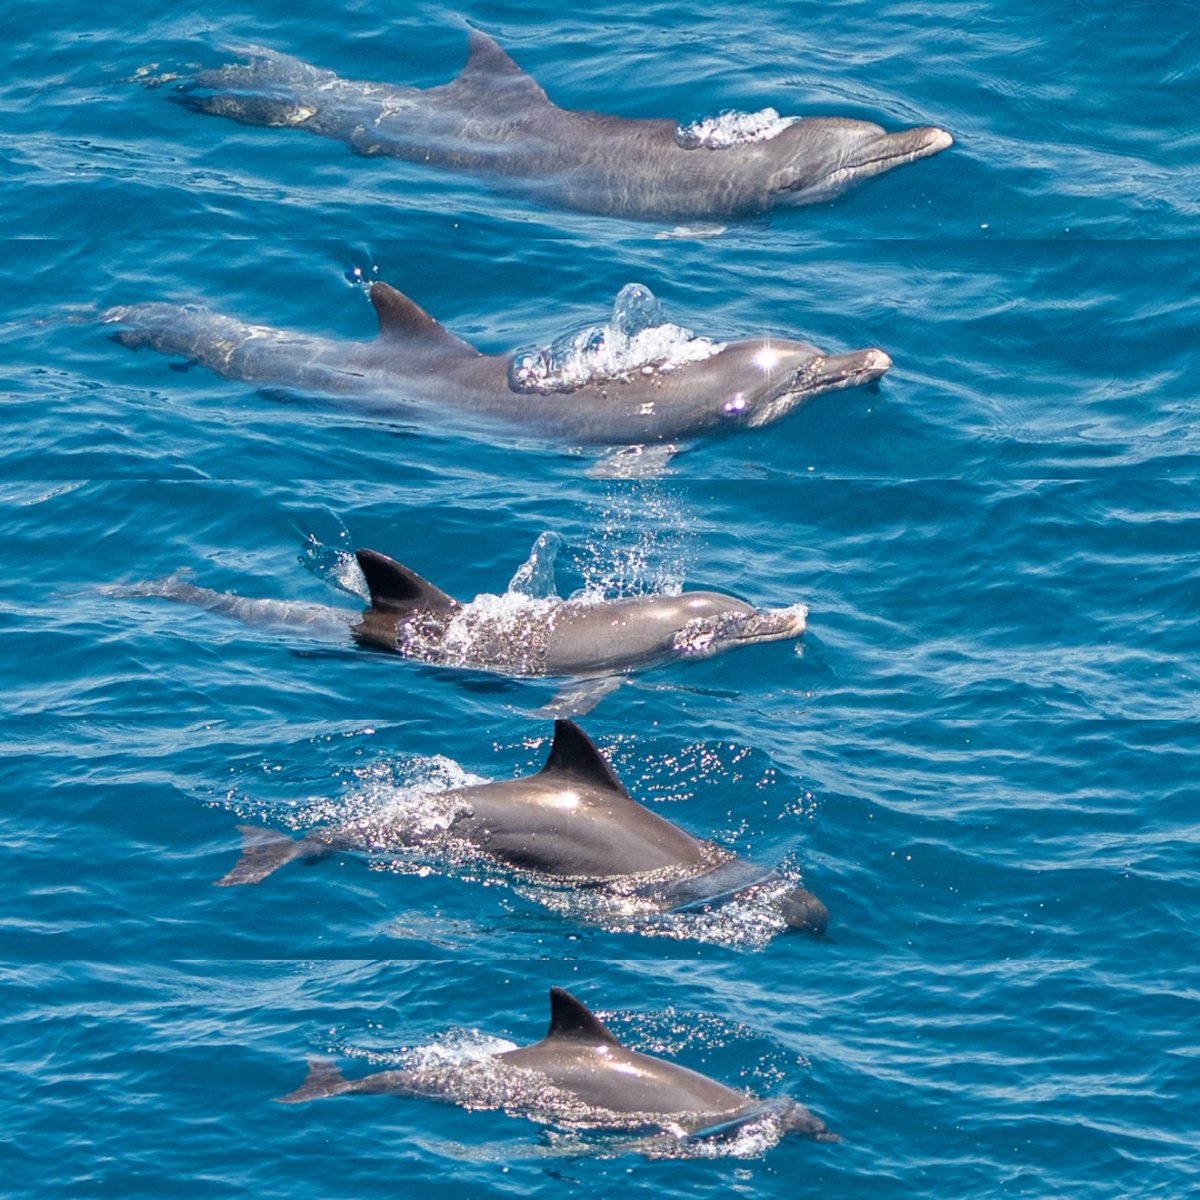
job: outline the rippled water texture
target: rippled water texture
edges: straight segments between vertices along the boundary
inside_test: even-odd
[[[1197,400],[1200,34],[1188,3],[722,4],[699,11],[672,6],[214,4],[156,15],[103,0],[82,7],[9,4],[0,52],[3,417],[0,523],[3,714],[0,1192],[43,1200],[172,1197],[621,1196],[1181,1198],[1200,1187],[1199,837],[1200,405]],[[633,595],[710,587],[764,608],[809,607],[806,637],[656,667],[603,694],[581,722],[635,798],[684,829],[809,887],[830,909],[825,938],[783,932],[751,904],[646,923],[556,884],[432,855],[335,855],[243,887],[213,887],[237,861],[242,823],[294,834],[417,802],[442,788],[532,773],[545,760],[561,683],[408,662],[315,629],[260,628],[128,589],[185,568],[204,586],[252,597],[357,610],[361,588],[349,555],[363,545],[394,556],[453,596]],[[294,129],[243,126],[172,103],[177,78],[264,46],[353,78],[431,88],[460,70],[471,26],[492,35],[562,106],[695,124],[724,113],[837,116],[950,130],[954,146],[831,202],[698,229],[559,211],[470,175],[361,154]],[[717,343],[760,337],[809,341],[830,354],[877,346],[894,364],[878,384],[820,395],[773,425],[615,457],[528,429],[494,435],[434,409],[404,413],[255,388],[113,340],[98,315],[114,305],[189,302],[297,336],[367,340],[377,328],[363,284],[388,281],[481,351],[550,350],[561,336],[606,326],[627,283],[650,290],[667,322]],[[760,1132],[664,1149],[425,1099],[356,1095],[282,1106],[315,1055],[356,1076],[418,1062],[463,1062],[543,1036],[551,986],[568,987],[622,1039],[771,1101],[793,1096],[845,1138],[831,1145]]]

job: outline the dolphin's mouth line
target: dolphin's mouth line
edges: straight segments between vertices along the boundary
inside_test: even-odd
[[[919,149],[887,154],[877,157],[870,157],[851,163],[845,164],[831,174],[831,178],[851,171],[860,171],[866,168],[882,165],[886,167],[891,165],[909,162],[928,155],[929,151],[925,146]]]
[[[909,145],[894,152],[870,156],[853,163],[846,164],[842,169],[856,170],[881,164],[886,165],[912,161],[940,152],[952,144],[953,138],[945,131],[936,127],[930,127],[929,133],[918,146]],[[889,139],[903,138],[903,134],[888,134]]]
[[[730,631],[730,641],[738,645],[743,645],[801,636],[805,630],[808,611],[807,606],[799,604],[786,609],[758,612]]]
[[[878,147],[880,152],[851,161],[844,162],[824,175],[819,186],[838,184],[867,172],[871,174],[878,174],[897,166],[937,154],[954,143],[952,136],[944,130],[930,126],[930,132],[919,145],[909,144],[891,151]],[[899,138],[903,135],[891,134],[887,138]]]
[[[855,387],[880,379],[890,368],[893,360],[883,351],[876,348],[855,354],[855,362],[830,368],[830,357],[817,357],[795,372],[775,398],[748,417],[747,424],[753,428],[767,424],[811,397],[833,390]]]
[[[831,375],[825,377],[824,387],[856,386],[879,379],[891,366],[891,358],[881,351],[874,351],[859,365],[845,368]]]

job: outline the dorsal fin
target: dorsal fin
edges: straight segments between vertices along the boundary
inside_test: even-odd
[[[595,786],[615,791],[622,797],[628,798],[628,793],[610,765],[583,731],[574,721],[559,718],[555,723],[554,737],[548,759],[539,774],[553,773],[564,774]]]
[[[377,281],[371,286],[370,297],[378,318],[380,337],[424,341],[429,344],[455,349],[477,355],[478,350],[446,329],[411,299],[386,283]]]
[[[356,552],[356,559],[366,578],[373,608],[386,611],[400,611],[412,608],[452,611],[459,608],[458,602],[400,563],[380,553],[367,549],[361,549]]]
[[[562,1038],[618,1046],[619,1042],[584,1004],[562,988],[554,987],[550,989],[551,1019],[547,1039]]]
[[[530,108],[537,105],[553,106],[543,89],[529,74],[522,70],[506,52],[490,36],[473,28],[468,35],[469,51],[467,61],[459,75],[449,86],[457,93],[477,96],[494,106]]]

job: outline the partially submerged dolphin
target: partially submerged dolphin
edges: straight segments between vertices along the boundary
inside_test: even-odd
[[[751,1125],[771,1123],[779,1134],[795,1132],[825,1142],[841,1141],[818,1117],[790,1097],[764,1101],[678,1064],[624,1047],[583,1003],[561,988],[550,989],[551,1021],[542,1041],[494,1055],[483,1062],[420,1065],[410,1069],[385,1070],[349,1081],[332,1062],[311,1059],[306,1080],[298,1089],[278,1099],[285,1104],[349,1094],[386,1094],[435,1097],[471,1108],[501,1108],[546,1123],[572,1128],[664,1134],[679,1141],[730,1135]]]
[[[590,212],[645,219],[669,220],[754,217],[778,206],[795,206],[827,200],[860,181],[948,148],[954,139],[939,127],[917,127],[890,134],[874,123],[844,118],[781,119],[772,110],[742,118],[742,134],[716,139],[666,119],[634,119],[560,108],[488,35],[471,30],[467,63],[452,83],[427,89],[349,81],[285,55],[264,50],[248,62],[200,72],[180,89],[179,98],[190,107],[252,125],[298,128],[346,142],[363,155],[387,155],[500,178],[508,187],[547,203]]]
[[[876,347],[831,355],[806,342],[769,338],[729,342],[707,357],[677,363],[651,363],[613,376],[550,385],[526,384],[512,354],[485,354],[447,330],[410,299],[381,281],[369,293],[380,323],[378,336],[368,341],[341,341],[246,324],[199,307],[153,302],[107,309],[101,321],[125,326],[114,338],[129,348],[149,347],[207,367],[221,376],[267,388],[285,388],[322,396],[356,396],[402,418],[459,422],[470,432],[498,428],[576,445],[623,446],[680,439],[715,429],[766,425],[822,392],[866,384],[881,378],[892,364],[888,355]]]
[[[731,648],[759,642],[800,638],[806,628],[806,607],[759,610],[731,596],[709,591],[641,595],[614,599],[536,599],[511,593],[460,603],[397,561],[371,550],[361,549],[355,554],[370,590],[370,607],[361,613],[319,605],[247,598],[198,586],[176,576],[108,589],[113,595],[165,597],[229,615],[253,624],[303,628],[322,636],[350,633],[357,642],[432,664],[491,671],[517,677],[609,675],[673,659],[707,657]]]
[[[256,884],[290,861],[318,859],[336,850],[384,854],[420,846],[492,861],[550,881],[601,889],[641,912],[695,911],[759,893],[781,877],[691,835],[635,801],[583,730],[571,720],[558,720],[546,765],[530,777],[458,788],[422,800],[420,805],[392,808],[336,826],[315,829],[299,840],[255,826],[240,826],[244,843],[241,858],[218,885]],[[773,900],[787,927],[822,933],[828,924],[826,905],[805,888],[797,887]]]

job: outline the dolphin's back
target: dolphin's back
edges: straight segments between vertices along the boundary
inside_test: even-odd
[[[541,771],[528,778],[461,789],[456,794],[467,812],[455,822],[451,832],[507,865],[560,877],[607,879],[648,872],[699,866],[709,860],[707,845],[632,799],[601,754],[574,721],[558,720],[549,758]]]
[[[573,1094],[588,1105],[603,1112],[668,1116],[690,1115],[709,1123],[714,1118],[727,1119],[749,1107],[749,1097],[693,1070],[622,1046],[586,1006],[563,989],[554,987],[551,991],[551,1027],[544,1040],[497,1056],[504,1065],[545,1075],[559,1090]]]
[[[542,782],[519,780],[464,789],[457,795],[471,807],[471,814],[456,821],[452,831],[492,857],[515,868],[563,878],[612,879],[634,874],[701,865],[705,860],[703,843],[632,800]]]

